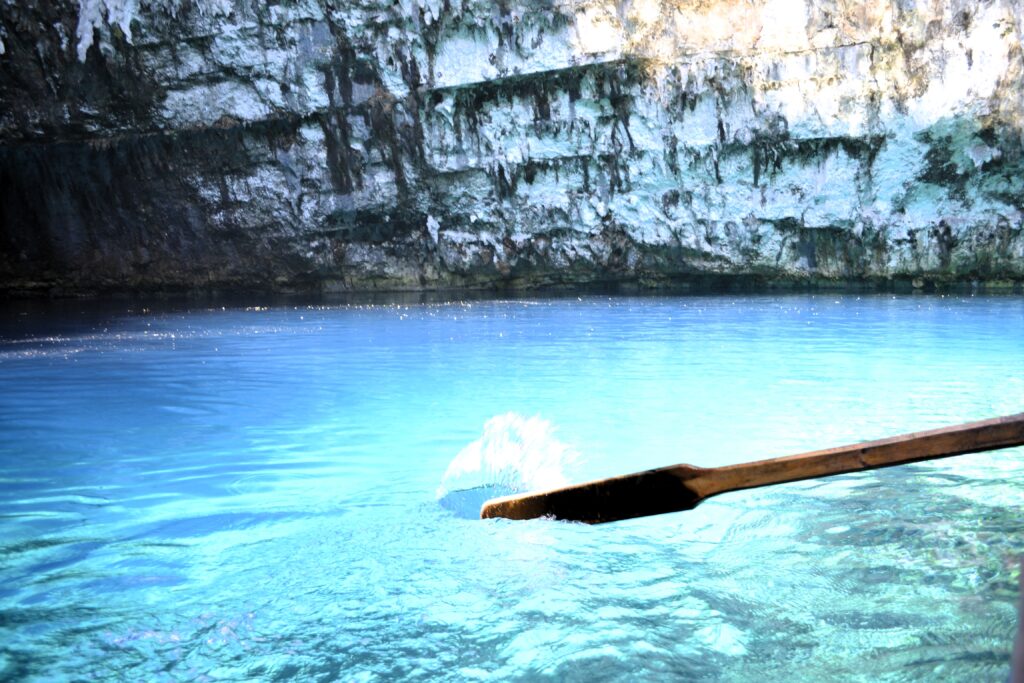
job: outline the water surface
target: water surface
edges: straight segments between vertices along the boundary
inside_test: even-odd
[[[1018,449],[724,495],[689,512],[596,527],[545,521],[471,521],[436,500],[446,471],[458,453],[482,437],[491,418],[545,426],[526,448],[537,473],[578,480],[681,462],[710,467],[1024,411],[1024,302],[1019,298],[800,296],[777,297],[579,298],[401,305],[99,311],[25,309],[4,314],[0,337],[0,680],[448,680],[1005,681],[1017,597],[1015,558],[1024,553],[1024,451]]]

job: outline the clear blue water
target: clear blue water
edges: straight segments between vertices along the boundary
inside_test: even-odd
[[[689,512],[594,527],[552,521],[467,520],[437,502],[439,486],[455,456],[490,431],[533,424],[517,455],[539,472],[579,480],[679,462],[708,466],[770,457],[1024,410],[1024,301],[1020,298],[801,296],[776,297],[580,298],[436,304],[168,311],[10,310],[0,332],[0,680],[393,680],[1006,681],[1015,616],[1017,558],[1024,553],[1024,450],[1018,449],[720,496]]]

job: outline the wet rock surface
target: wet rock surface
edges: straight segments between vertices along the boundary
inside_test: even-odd
[[[169,0],[129,3],[4,1],[0,10],[0,287],[10,292],[248,288],[308,291],[514,286],[625,282],[651,287],[716,283],[947,286],[958,283],[1017,288],[1024,279],[1024,55],[1024,10],[1015,0],[840,3],[812,0],[672,2],[456,2],[452,0],[264,3]]]

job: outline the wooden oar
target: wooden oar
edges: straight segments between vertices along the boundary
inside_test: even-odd
[[[601,523],[691,509],[709,497],[726,492],[833,475],[881,468],[975,452],[1024,445],[1024,413],[791,456],[713,468],[703,468],[682,464],[545,491],[502,497],[486,501],[481,508],[481,518],[527,519],[545,517],[590,523]]]

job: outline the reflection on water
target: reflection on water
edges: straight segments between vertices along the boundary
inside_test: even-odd
[[[517,490],[501,484],[482,485],[471,488],[446,491],[438,497],[438,502],[442,508],[450,511],[455,515],[461,518],[474,520],[479,519],[482,506],[486,501],[496,498],[515,494]]]
[[[152,312],[6,315],[0,332],[0,679],[241,680],[423,679],[1005,681],[1015,617],[1017,557],[1024,553],[1024,452],[1018,449],[724,495],[687,512],[602,526],[472,519],[489,485],[515,490],[684,462],[710,467],[1024,411],[1024,303],[1018,298],[768,297],[617,298]]]

